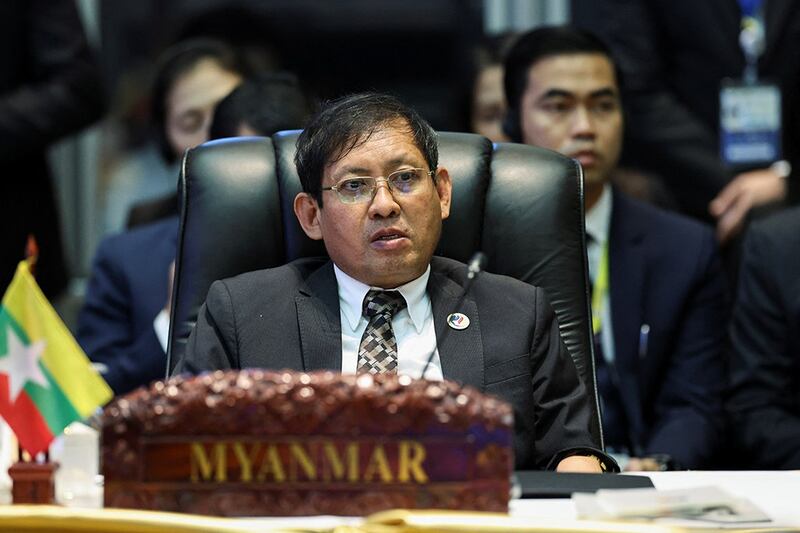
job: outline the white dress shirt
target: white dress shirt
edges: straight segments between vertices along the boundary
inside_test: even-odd
[[[586,212],[585,221],[587,237],[587,251],[589,274],[590,279],[594,282],[599,270],[603,247],[608,244],[613,200],[610,185],[606,184],[596,204]],[[614,350],[613,327],[611,315],[610,288],[610,278],[609,281],[609,289],[602,300],[601,319],[602,326],[601,333],[601,342],[604,358],[608,362],[614,362]]]
[[[170,317],[166,310],[167,309],[162,309],[153,321],[153,327],[157,338],[165,354],[166,355],[170,322]]]
[[[426,290],[430,272],[430,265],[420,277],[397,288],[406,300],[406,308],[396,313],[392,320],[392,326],[397,343],[398,361],[398,374],[404,374],[418,379],[431,353],[434,354],[425,374],[426,379],[439,380],[443,379],[437,346],[431,302]],[[347,275],[334,264],[334,270],[338,285],[342,339],[342,373],[352,374],[357,370],[359,346],[368,322],[362,314],[363,300],[370,289],[385,290],[378,287],[371,287]]]

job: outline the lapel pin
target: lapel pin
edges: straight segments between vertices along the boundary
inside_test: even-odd
[[[458,330],[463,330],[467,328],[470,324],[470,319],[465,315],[461,313],[453,313],[447,316],[447,321],[448,325],[453,329]]]

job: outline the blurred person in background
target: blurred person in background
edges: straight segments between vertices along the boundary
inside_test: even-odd
[[[99,74],[89,48],[74,0],[10,0],[0,2],[0,72],[0,157],[4,175],[0,192],[0,288],[5,288],[10,282],[19,261],[24,258],[28,236],[33,234],[38,244],[39,254],[36,269],[37,280],[45,294],[52,299],[65,289],[68,278],[60,235],[59,221],[46,156],[46,149],[58,140],[75,133],[97,120],[104,110],[103,92]]]
[[[509,110],[504,126],[511,140],[554,150],[579,161],[584,171],[587,251],[592,292],[592,307],[597,381],[606,447],[618,454],[629,470],[649,470],[676,467],[697,469],[713,465],[721,442],[724,375],[723,347],[727,314],[724,279],[712,230],[698,222],[633,199],[608,183],[621,151],[624,125],[618,79],[610,50],[592,34],[570,27],[545,27],[522,34],[506,55],[504,84]]]
[[[800,207],[794,207],[756,222],[749,228],[744,240],[739,283],[730,329],[731,349],[731,391],[726,405],[737,446],[736,453],[743,466],[760,470],[779,469],[800,469],[800,275]]]
[[[176,192],[179,162],[185,150],[207,141],[214,107],[252,72],[234,48],[217,39],[198,38],[177,43],[165,51],[159,59],[152,91],[152,119],[156,144],[166,171],[153,167],[131,166],[112,177],[106,200],[106,232],[119,231],[123,226],[130,227],[150,222],[177,214],[177,199]],[[152,174],[147,170],[148,168],[156,170]]]
[[[508,49],[514,34],[502,34],[485,38],[473,53],[473,79],[470,103],[470,127],[472,132],[485,136],[494,142],[509,142],[508,138],[502,130],[502,122],[506,112],[506,103],[503,88],[503,54]]]
[[[163,378],[166,371],[166,354],[179,218],[173,216],[103,239],[95,256],[85,302],[78,319],[77,339],[91,360],[95,362],[116,394],[122,394],[156,379]],[[203,125],[205,137],[210,130],[212,139],[250,135],[270,136],[280,130],[301,128],[310,114],[312,107],[293,75],[281,73],[259,75],[243,83],[218,104],[211,123]],[[190,143],[199,137],[189,135],[185,142]]]
[[[595,33],[611,48],[626,81],[624,98],[627,114],[627,137],[623,162],[659,174],[685,213],[714,222],[721,243],[736,237],[754,208],[771,208],[784,202],[797,203],[800,196],[797,177],[800,167],[800,7],[791,0],[571,0],[573,23]],[[737,112],[730,124],[761,124],[756,132],[736,132],[721,116],[721,99],[740,102],[729,107]],[[776,91],[782,100],[776,112],[761,112],[770,108]],[[751,146],[736,139],[748,135],[759,142]]]

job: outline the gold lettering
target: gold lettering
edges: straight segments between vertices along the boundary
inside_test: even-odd
[[[398,482],[409,482],[413,474],[414,482],[421,483],[428,483],[428,477],[422,466],[426,456],[426,451],[424,446],[416,441],[404,440],[399,443],[398,476]]]
[[[190,443],[191,482],[199,482],[201,477],[205,481],[210,480],[212,473],[212,468],[209,460],[201,443]]]
[[[223,482],[227,480],[226,461],[226,452],[224,443],[217,443],[213,445],[212,450],[213,457],[215,461],[213,465],[206,453],[205,446],[201,443],[190,443],[190,450],[191,476],[191,482],[210,481],[213,473],[216,482]]]
[[[276,443],[218,442],[212,443],[190,442],[190,478],[192,483],[207,482],[228,482],[228,456],[232,454],[231,465],[233,476],[238,462],[238,481],[248,483],[255,481],[261,482],[312,481],[322,480],[330,482],[367,483],[429,483],[429,477],[424,467],[427,451],[423,443],[416,440],[403,440],[397,443],[397,464],[389,461],[386,446],[395,444],[375,443],[369,453],[365,469],[361,470],[361,454],[358,441],[344,441],[327,440],[308,443],[302,440]]]
[[[240,480],[243,482],[249,482],[253,480],[252,466],[261,447],[259,443],[254,444],[249,454],[246,451],[244,444],[237,442],[233,443],[233,451],[241,467]]]
[[[381,444],[376,444],[364,473],[363,482],[369,482],[374,477],[376,473],[380,476],[380,481],[383,483],[391,483],[393,479],[386,453]]]
[[[330,474],[332,473],[335,480],[339,481],[344,479],[345,475],[345,465],[347,468],[347,482],[358,482],[359,458],[359,453],[358,442],[351,442],[347,444],[345,451],[346,463],[341,458],[336,447],[335,443],[327,441],[323,445],[323,460],[328,459],[324,462],[330,466],[330,470],[326,468],[323,469],[325,481],[331,481]]]
[[[312,481],[316,480],[317,474],[316,467],[304,447],[297,443],[289,443],[289,449],[291,456],[294,460],[291,464],[292,480],[297,481],[296,465],[299,464],[307,479]]]
[[[221,482],[227,481],[227,468],[226,459],[227,457],[224,443],[219,443],[214,445],[215,456],[216,460],[216,481]]]
[[[270,444],[265,448],[265,452],[262,461],[261,467],[257,475],[257,480],[261,482],[265,481],[267,476],[271,475],[275,482],[283,482],[287,479],[279,456],[277,448],[275,444]]]

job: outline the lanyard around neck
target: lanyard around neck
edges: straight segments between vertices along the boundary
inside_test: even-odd
[[[608,291],[609,283],[608,252],[608,239],[603,244],[596,277],[593,284],[592,295],[592,331],[596,335],[602,330],[602,320],[603,302]]]
[[[739,0],[741,11],[741,21],[739,43],[745,58],[744,80],[751,85],[758,81],[758,58],[763,53],[765,45],[765,26],[762,0]]]

